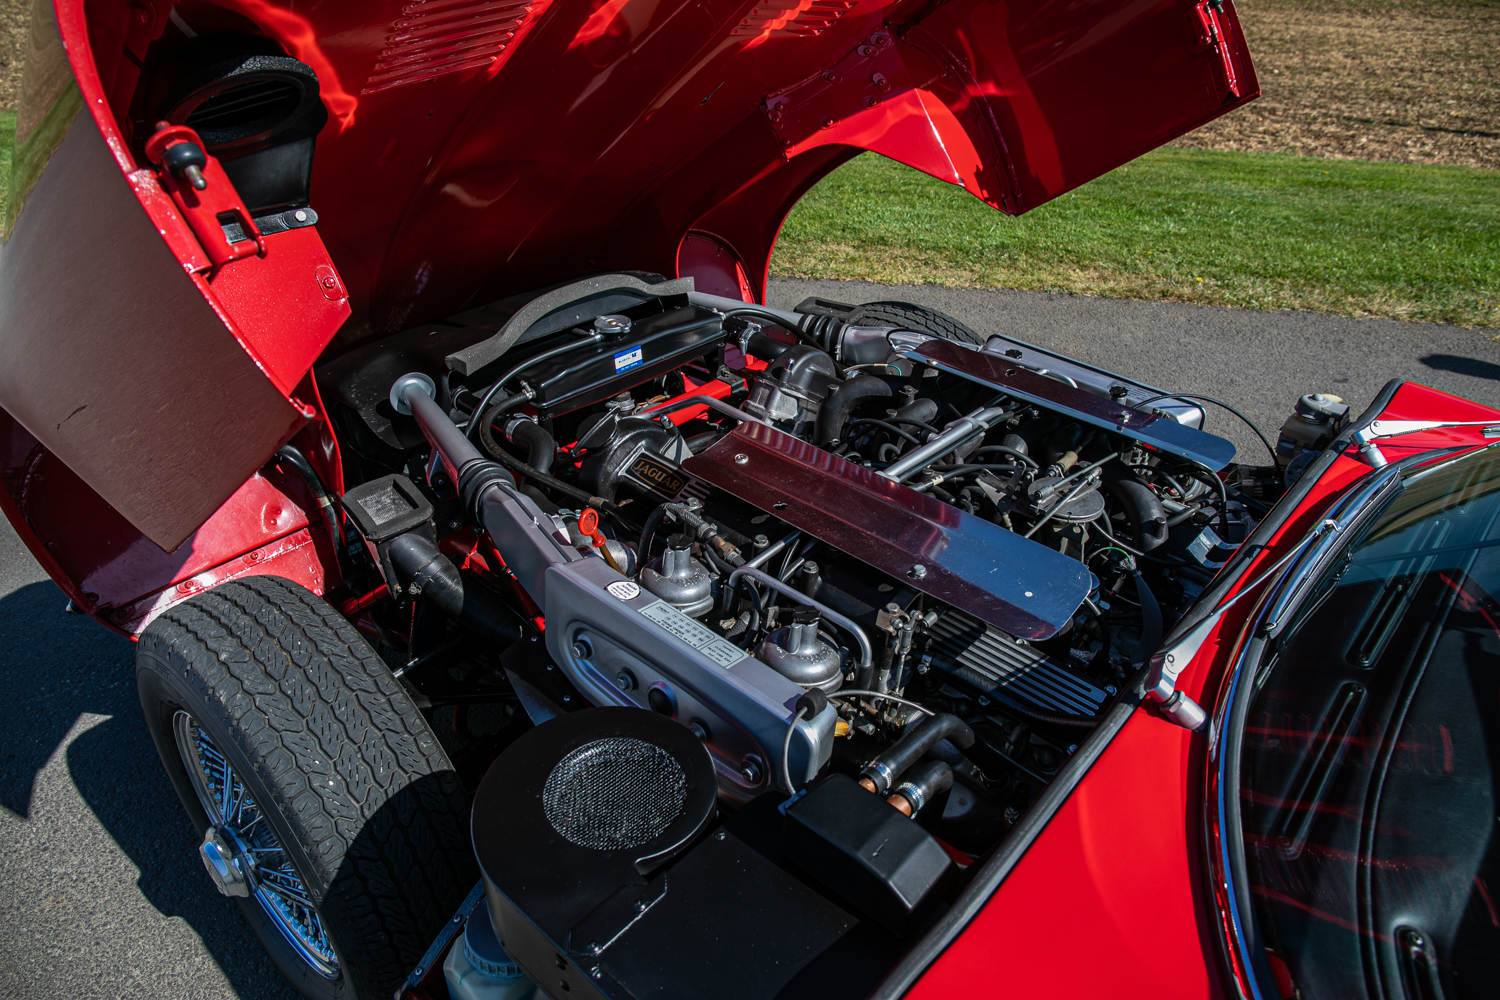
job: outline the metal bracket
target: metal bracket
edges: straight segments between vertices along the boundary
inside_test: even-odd
[[[227,263],[249,256],[264,256],[266,251],[261,232],[228,176],[216,158],[207,154],[202,140],[194,130],[185,126],[169,126],[160,129],[148,140],[145,151],[148,158],[157,168],[159,179],[188,224],[215,270]],[[241,239],[232,242],[225,223],[237,225]],[[180,168],[171,165],[179,160],[188,165]],[[180,154],[186,147],[189,155]]]

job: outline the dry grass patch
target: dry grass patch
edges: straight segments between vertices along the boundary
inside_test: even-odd
[[[1176,142],[1179,147],[1237,151],[1268,151],[1327,157],[1500,168],[1500,0],[1239,0],[1236,4],[1260,79],[1262,98]]]

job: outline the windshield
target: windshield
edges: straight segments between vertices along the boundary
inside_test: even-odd
[[[1240,873],[1254,912],[1253,936],[1266,956],[1259,985],[1265,998],[1405,997],[1409,1000],[1500,996],[1500,845],[1495,778],[1500,732],[1500,457],[1488,448],[1434,470],[1410,475],[1405,488],[1324,574],[1286,630],[1265,645],[1239,735],[1239,798],[1245,867]]]

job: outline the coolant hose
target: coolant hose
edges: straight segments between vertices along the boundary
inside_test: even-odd
[[[336,510],[336,502],[330,494],[303,453],[295,445],[287,444],[278,449],[275,457],[291,466],[304,481],[318,506],[331,542],[337,551],[341,551],[345,546],[346,542],[340,527]]]
[[[939,413],[939,407],[936,401],[930,398],[922,397],[913,399],[896,410],[895,417],[899,420],[919,421],[924,424],[931,424],[936,420]]]
[[[1115,463],[1104,466],[1105,472],[1101,485],[1122,507],[1132,530],[1133,539],[1132,544],[1142,552],[1151,552],[1165,543],[1168,537],[1167,518],[1162,502],[1151,489],[1133,475],[1114,471]]]
[[[888,792],[905,770],[922,757],[936,744],[945,739],[964,750],[973,745],[975,737],[971,728],[955,715],[942,713],[927,717],[913,724],[898,741],[867,764],[863,770],[860,783],[869,790],[882,795]]]
[[[1141,660],[1142,665],[1148,661],[1162,639],[1163,627],[1163,619],[1158,603],[1145,581],[1141,572],[1137,567],[1132,574],[1139,603],[1142,611]]]
[[[526,463],[539,474],[550,474],[556,454],[556,444],[552,435],[533,420],[518,420],[509,433],[509,440],[528,449]]]
[[[889,796],[888,801],[896,808],[914,819],[924,806],[952,787],[954,779],[953,769],[946,763],[939,760],[928,760],[912,768]]]
[[[410,595],[425,597],[438,611],[467,625],[488,639],[508,646],[521,638],[523,631],[522,621],[518,614],[476,586],[467,587],[459,570],[431,540],[413,531],[393,539],[389,546],[389,557],[399,579]]]
[[[873,375],[859,375],[842,383],[821,405],[816,422],[815,443],[823,447],[839,439],[850,413],[856,405],[867,400],[892,396],[892,389],[887,382]]]

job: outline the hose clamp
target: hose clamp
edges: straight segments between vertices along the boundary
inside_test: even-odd
[[[889,766],[882,761],[876,760],[867,765],[862,772],[874,780],[882,792],[890,787],[896,776]]]
[[[912,806],[912,817],[920,812],[925,803],[925,796],[921,788],[912,782],[904,782],[892,793],[904,796]]]
[[[537,424],[535,418],[529,415],[517,414],[509,417],[506,422],[503,433],[507,441],[514,441],[514,434],[521,424],[526,423]]]

